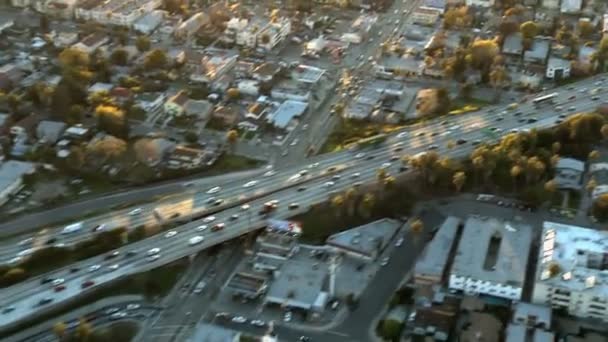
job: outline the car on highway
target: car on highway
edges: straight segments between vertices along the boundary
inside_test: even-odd
[[[456,143],[458,144],[456,145],[461,145],[467,143],[467,140],[463,139],[458,139]]]
[[[149,262],[153,262],[159,259],[160,259],[160,254],[155,254],[157,255],[151,255],[145,258]]]
[[[134,256],[137,255],[137,251],[135,250],[130,250],[132,251],[128,251],[125,255],[126,258],[129,258]]]
[[[177,236],[177,231],[174,230],[170,230],[172,231],[168,231],[165,235],[164,234],[165,238],[171,238],[175,236],[176,234]]]
[[[241,316],[236,316],[231,319],[231,320],[233,323],[237,323],[242,324],[247,322],[247,319],[245,317]]]
[[[148,250],[146,254],[149,256],[156,255],[160,253],[161,249],[157,247],[156,248],[152,248]]]
[[[396,248],[397,247],[403,246],[402,245],[404,241],[404,238],[399,238],[395,244]]]
[[[299,208],[299,203],[293,202],[288,205],[288,209],[290,210],[293,210]]]
[[[128,214],[132,216],[140,214],[144,211],[143,210],[142,208],[138,208],[131,210]]]
[[[99,232],[105,230],[106,226],[105,224],[99,224],[95,226],[92,230],[92,232]]]
[[[429,147],[428,145],[428,150],[435,150],[439,148],[438,145],[430,145]]]
[[[407,136],[407,132],[401,132],[395,137],[399,138],[403,138]]]
[[[213,222],[216,218],[215,216],[207,216],[209,217],[205,217],[203,220],[204,223],[209,223]]]
[[[66,289],[66,286],[64,285],[57,285],[59,286],[55,286],[54,289],[55,292],[60,292]]]
[[[262,175],[265,177],[270,177],[276,174],[276,172],[272,170],[266,172]]]
[[[104,259],[107,260],[109,260],[115,258],[119,256],[120,252],[119,250],[116,250],[106,255]]]
[[[238,220],[239,216],[238,214],[235,214],[231,215],[229,219],[230,221],[234,221]]]
[[[383,266],[389,265],[388,264],[390,259],[388,258],[390,257],[384,257],[381,261],[380,265]]]
[[[574,106],[572,106],[567,109],[570,111],[575,111],[576,109],[576,107]]]
[[[222,204],[225,201],[222,199],[216,199],[213,203],[214,206],[218,206]]]
[[[62,278],[59,278],[52,280],[51,284],[54,286],[57,286],[62,284],[66,281]]]
[[[331,187],[335,185],[335,183],[331,181],[327,181],[329,182],[325,182],[323,185],[323,187],[327,188]]]
[[[189,239],[188,244],[192,246],[201,243],[204,239],[204,237],[202,236],[198,236],[198,235]]]
[[[254,320],[250,321],[250,324],[257,327],[264,327],[266,326],[266,322],[262,320]]]
[[[300,186],[302,187],[298,187],[297,191],[300,192],[302,192],[306,190],[306,187]]]
[[[425,135],[425,132],[419,132],[414,136],[419,137],[421,137]]]
[[[239,208],[243,211],[246,211],[250,209],[250,205],[248,204],[244,204]]]
[[[382,164],[381,167],[382,169],[386,169],[390,167],[391,165],[391,163],[387,162],[386,162]]]
[[[61,232],[61,234],[69,234],[74,233],[81,230],[83,226],[83,222],[77,222],[66,226]]]
[[[283,321],[286,322],[290,322],[292,319],[292,315],[291,311],[287,311],[287,313],[286,311],[283,317]]]
[[[2,309],[2,314],[7,314],[15,310],[15,306],[9,306]]]
[[[38,306],[42,306],[50,303],[54,300],[51,298],[47,298],[49,297],[41,299],[40,299],[38,303],[37,304]]]
[[[119,264],[114,264],[110,266],[107,268],[111,271],[114,271],[118,269],[120,267]]]
[[[97,265],[93,265],[89,267],[89,272],[94,272],[100,269],[101,267],[101,265],[95,264]]]
[[[355,159],[359,159],[364,157],[365,155],[365,153],[357,153],[354,157]]]
[[[358,178],[360,177],[360,173],[358,172],[354,173],[351,175],[351,178]]]
[[[223,230],[225,228],[225,224],[223,223],[218,223],[214,225],[211,229],[211,231],[215,232],[218,231]]]
[[[198,225],[200,226],[196,227],[196,231],[201,232],[203,232],[208,229],[208,226],[206,225]]]
[[[85,281],[81,284],[81,288],[87,288],[94,285],[96,283],[92,280],[87,280]]]
[[[124,312],[115,312],[117,313],[113,313],[110,317],[111,320],[118,320],[123,318],[126,317],[127,314]]]
[[[253,180],[251,181],[250,181],[244,184],[243,187],[248,188],[255,186],[258,182],[259,181]]]
[[[128,306],[127,304],[126,310],[137,310],[142,306],[139,304],[129,304]]]
[[[209,194],[213,194],[218,193],[221,191],[221,187],[217,186],[215,187],[214,187],[210,189],[205,193]]]

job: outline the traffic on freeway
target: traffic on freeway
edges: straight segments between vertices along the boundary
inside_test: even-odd
[[[273,170],[272,178],[277,185],[272,193],[261,191],[254,200],[240,199],[237,194],[244,193],[251,194],[253,188],[261,183],[264,178],[250,180],[260,182],[252,185],[247,182],[231,188],[233,199],[212,217],[206,217],[190,222],[172,230],[126,246],[115,252],[89,259],[2,290],[0,298],[0,327],[6,327],[27,317],[34,311],[41,312],[85,291],[90,291],[100,285],[130,274],[141,272],[192,254],[266,225],[266,217],[259,214],[269,202],[276,201],[276,209],[272,214],[272,218],[285,218],[307,211],[310,205],[327,200],[332,192],[340,192],[358,183],[375,181],[377,168],[385,168],[390,175],[405,171],[399,159],[404,153],[411,155],[435,149],[439,154],[454,157],[464,157],[479,144],[491,142],[512,131],[552,126],[570,114],[594,110],[600,103],[593,98],[600,95],[586,91],[582,93],[578,89],[591,85],[599,86],[602,81],[597,77],[577,85],[551,90],[560,93],[552,102],[534,104],[532,100],[508,107],[491,107],[475,113],[431,120],[427,125],[419,125],[394,134],[378,148],[347,151],[327,156],[325,160],[286,170]],[[206,189],[200,194],[202,202],[224,197],[228,188],[218,185],[218,189]],[[134,208],[122,211],[130,217],[143,214],[145,209],[133,214]],[[448,142],[455,142],[455,146],[448,148]]]

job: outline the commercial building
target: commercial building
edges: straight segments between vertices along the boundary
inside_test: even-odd
[[[189,38],[198,31],[205,25],[210,22],[209,16],[202,12],[195,14],[184,22],[180,23],[173,33],[177,38],[183,39],[187,39]]]
[[[218,342],[237,342],[241,340],[241,333],[233,330],[230,330],[221,326],[204,323],[199,323],[195,328],[193,333],[189,340],[190,341]]]
[[[561,0],[560,12],[565,13],[577,13],[581,11],[582,5],[582,0]]]
[[[164,11],[156,10],[142,16],[133,24],[133,28],[137,31],[144,34],[148,35],[152,33],[155,29],[159,27],[162,22],[165,15]]]
[[[323,69],[312,66],[299,64],[301,65],[296,66],[292,72],[291,77],[295,80],[299,82],[310,84],[314,84],[318,83],[325,74],[325,70]]]
[[[571,67],[571,61],[561,58],[553,57],[549,57],[547,64],[546,74],[546,78],[550,79],[557,80],[565,79],[570,77]]]
[[[547,306],[522,302],[516,303],[513,308],[513,316],[512,321],[513,323],[525,326],[529,328],[539,328],[547,330],[551,329],[552,315],[552,309],[548,306]]]
[[[308,103],[290,100],[287,100],[280,105],[272,114],[267,117],[267,121],[275,127],[281,129],[288,129],[289,124],[294,119],[300,117],[305,114],[308,108]]]
[[[422,25],[429,26],[433,25],[437,23],[442,12],[438,9],[431,8],[425,7],[420,7],[412,12],[412,22],[416,24]]]
[[[560,158],[555,167],[555,177],[554,179],[559,189],[566,189],[579,190],[582,185],[582,179],[585,167],[584,162],[571,158]]]
[[[0,164],[0,205],[5,204],[13,194],[17,193],[22,188],[23,182],[23,176],[34,173],[35,167],[32,163],[13,160],[9,160]]]
[[[291,33],[291,23],[289,19],[285,17],[281,17],[271,22],[260,30],[257,40],[257,46],[267,51],[271,51],[273,49],[281,42],[285,40],[287,36]]]
[[[460,218],[454,217],[448,217],[443,223],[430,243],[426,247],[422,255],[416,263],[415,268],[414,281],[416,285],[422,285],[427,286],[442,283],[444,279],[449,256],[452,250],[458,229],[462,222]]]
[[[495,1],[493,0],[466,0],[466,6],[487,7],[485,8],[494,6]]]
[[[124,26],[131,27],[138,18],[158,8],[162,5],[162,0],[111,0],[103,2],[92,0],[82,2],[75,8],[75,17],[78,19],[95,21],[102,24]]]
[[[548,305],[555,309],[563,309],[573,316],[589,318],[598,318],[608,323],[608,232],[552,222],[544,222],[541,238],[538,265],[536,271],[532,301],[537,304]]]
[[[592,177],[595,181],[597,185],[593,190],[592,195],[593,200],[604,194],[608,193],[608,159],[600,157],[601,160],[597,161],[593,163],[589,166],[589,171]]]
[[[391,219],[381,219],[331,236],[326,240],[326,245],[333,248],[336,252],[343,253],[350,256],[368,261],[375,260],[397,232],[402,223]]]
[[[472,295],[488,295],[513,300],[521,300],[532,236],[531,226],[490,218],[469,217],[466,221],[450,274],[449,285],[450,290],[459,290]]]
[[[89,54],[96,50],[100,48],[109,42],[109,38],[107,34],[99,32],[93,33],[84,38],[79,42],[71,47],[79,49]]]

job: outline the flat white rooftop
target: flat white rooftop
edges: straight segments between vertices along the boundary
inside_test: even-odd
[[[584,291],[594,292],[603,297],[608,296],[608,232],[552,222],[544,222],[538,265],[535,281],[544,283],[548,285],[576,291]],[[552,274],[549,270],[551,263],[559,266],[559,274]]]

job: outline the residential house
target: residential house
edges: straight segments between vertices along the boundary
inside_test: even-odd
[[[219,106],[214,109],[212,116],[215,119],[219,120],[226,126],[230,127],[234,126],[237,122],[240,116],[238,109],[232,106]]]
[[[570,77],[571,67],[571,61],[565,59],[554,57],[549,57],[547,64],[546,74],[546,78],[555,80],[559,80],[566,79]]]
[[[383,78],[408,77],[414,77],[422,74],[423,66],[422,60],[417,60],[413,58],[407,57],[406,58],[393,55],[388,55],[379,59],[378,63],[374,66],[374,70],[377,76]]]
[[[554,181],[556,182],[558,189],[580,190],[582,186],[582,179],[585,168],[584,162],[571,158],[560,158],[555,167],[555,176]]]
[[[64,122],[43,120],[44,121],[40,121],[36,129],[36,136],[39,143],[43,144],[54,145],[62,137],[65,130],[67,126]]]
[[[507,36],[504,40],[502,50],[503,54],[519,58],[521,57],[523,50],[523,41],[521,33],[517,32],[518,33],[513,33]]]
[[[133,28],[138,32],[148,35],[150,34],[160,26],[163,21],[166,12],[160,10],[156,10],[142,16],[133,24]]]
[[[446,6],[446,0],[424,0],[422,6],[425,7],[440,10],[442,14],[443,13],[444,13]]]
[[[310,86],[306,84],[301,83],[290,80],[285,80],[274,86],[271,91],[271,98],[278,100],[292,100],[296,101],[307,102],[310,100],[311,96]]]
[[[185,105],[189,98],[187,93],[185,90],[181,90],[175,95],[167,100],[164,105],[164,112],[168,115],[176,117],[183,115],[185,111]]]
[[[23,176],[35,173],[35,167],[32,163],[13,160],[9,160],[0,164],[0,205],[5,204],[11,197],[13,195],[20,191],[23,186]]]
[[[94,1],[85,1],[76,7],[75,13],[76,19],[95,21],[102,24],[124,26],[131,27],[141,16],[154,10],[162,5],[162,0],[110,0],[100,3]]]
[[[589,70],[593,70],[595,66],[595,63],[593,57],[595,54],[597,50],[595,47],[587,46],[582,46],[579,48],[578,59],[578,63],[584,68]]]
[[[580,12],[582,8],[582,0],[561,0],[561,7],[560,9],[561,13],[566,13],[571,14]]]
[[[63,48],[74,45],[78,40],[78,33],[76,32],[58,32],[53,39],[53,44],[56,46],[54,47]]]
[[[18,121],[11,126],[10,131],[10,135],[15,138],[20,137],[24,137],[28,140],[35,136],[35,130],[41,120],[42,122],[42,116],[35,114],[31,114]]]
[[[81,124],[77,124],[66,129],[64,133],[64,138],[74,141],[85,141],[91,138],[93,134],[93,130],[88,127],[86,127]]]
[[[0,90],[7,91],[11,90],[12,88],[17,86],[24,77],[23,73],[20,69],[17,64],[10,63],[12,64],[7,64],[0,66]]]
[[[70,18],[70,20],[73,16],[75,7],[78,0],[50,0],[45,3],[45,11],[42,12],[55,17]]]
[[[544,7],[550,9],[556,9],[560,8],[560,0],[541,0],[542,2],[542,7]],[[563,0],[566,1],[568,0]]]
[[[247,112],[245,115],[246,118],[258,121],[262,119],[263,117],[268,116],[271,112],[272,108],[272,104],[265,100],[265,97],[260,97],[263,99],[257,99],[259,100],[252,104],[247,108]]]
[[[254,69],[252,75],[254,79],[263,82],[268,82],[272,81],[282,68],[276,63],[270,62],[265,62]]]
[[[207,25],[210,21],[209,16],[205,13],[199,12],[180,24],[173,33],[177,38],[184,39],[188,39],[198,31],[205,25]]]
[[[109,42],[109,37],[107,34],[100,32],[96,32],[89,35],[84,38],[79,42],[71,47],[79,49],[89,54],[96,50],[100,48]]]
[[[435,25],[438,21],[442,13],[439,9],[432,8],[426,7],[419,7],[413,11],[411,15],[411,19],[413,23],[421,25],[430,26]]]
[[[194,100],[190,99],[185,102],[184,108],[184,114],[188,116],[196,116],[198,120],[206,121],[208,119],[211,112],[213,108],[213,104],[208,101],[204,100]]]
[[[535,38],[530,49],[524,52],[524,62],[544,65],[546,63],[549,52],[550,46],[550,41],[545,39]]]
[[[591,176],[595,181],[597,185],[593,190],[592,195],[593,200],[604,194],[608,193],[608,160],[602,157],[599,158],[603,159],[592,163],[589,167],[589,172]]]
[[[259,95],[259,81],[253,80],[243,80],[239,82],[238,81],[237,88],[242,95],[255,96]]]

